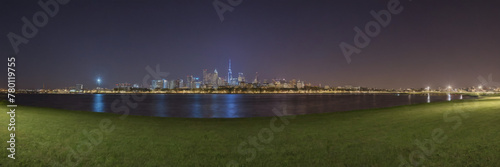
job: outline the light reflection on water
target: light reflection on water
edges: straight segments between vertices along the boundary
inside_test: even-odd
[[[224,117],[225,113],[221,112],[212,112],[214,111],[218,111],[219,109],[219,104],[221,100],[218,96],[218,94],[212,94],[210,98],[212,101],[209,106],[208,109],[209,107],[208,111],[210,111],[210,117]]]
[[[428,95],[427,98],[427,103],[430,103],[431,101],[431,97],[429,93],[426,95]]]
[[[193,95],[192,105],[191,109],[192,107],[191,114],[192,114],[191,117],[198,118],[202,118],[202,115],[200,99],[202,95],[198,94],[194,94],[196,95]]]
[[[168,112],[166,107],[165,98],[166,95],[162,94],[161,94],[157,96],[159,102],[156,103],[156,107],[155,114],[156,112],[155,116],[166,117],[167,117],[167,114],[166,113]]]
[[[242,95],[240,94],[230,94],[225,97],[226,111],[226,117],[232,118],[236,117],[236,115],[238,107],[236,103],[235,104],[236,99],[240,97]]]
[[[104,94],[95,94],[93,100],[93,111],[96,112],[105,112],[104,108],[103,95]]]
[[[86,111],[114,113],[111,108],[112,102],[117,100],[122,101],[113,108],[127,107],[131,115],[137,115],[167,117],[215,118],[261,117],[274,117],[273,108],[282,109],[285,105],[288,114],[303,114],[333,112],[388,107],[402,105],[443,101],[449,101],[457,99],[466,99],[470,96],[447,94],[442,95],[420,94],[347,94],[313,94],[309,95],[305,94],[158,94],[144,95],[144,100],[137,102],[130,96],[128,103],[138,104],[136,107],[132,108],[123,102],[127,98],[122,95],[116,94],[80,94],[68,95],[38,94],[32,95],[22,94],[18,96],[23,99],[19,104],[24,105]]]

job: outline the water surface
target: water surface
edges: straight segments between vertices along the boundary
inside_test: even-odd
[[[116,94],[19,94],[17,97],[17,104],[24,105],[86,111],[116,113],[120,114],[127,110],[133,115],[165,117],[215,118],[261,117],[266,117],[275,116],[273,109],[275,108],[281,111],[286,107],[286,113],[295,115],[315,113],[335,112],[344,111],[387,107],[413,104],[455,100],[468,98],[470,97],[459,95],[419,95],[397,94],[312,94],[309,95],[305,94],[143,94],[136,97],[129,94],[120,95]]]

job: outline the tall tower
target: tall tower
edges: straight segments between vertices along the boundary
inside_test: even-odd
[[[188,89],[189,89],[193,88],[192,84],[193,86],[193,76],[191,75],[192,76],[187,75],[187,79],[186,82],[187,80],[186,85]]]
[[[231,65],[231,61],[229,58],[229,62],[228,77],[228,81],[227,79],[228,85],[231,85],[232,77]]]
[[[258,83],[258,77],[259,75],[257,71],[255,77],[255,78],[253,82],[254,83]]]
[[[212,76],[212,80],[211,81],[213,86],[216,86],[218,82],[217,79],[218,81],[218,73],[216,69],[215,68],[214,73]]]
[[[207,69],[203,69],[203,84],[208,84],[208,81],[209,77],[208,79]]]

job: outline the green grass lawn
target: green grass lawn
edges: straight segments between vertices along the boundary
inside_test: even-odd
[[[397,166],[405,160],[410,164],[420,163],[426,166],[500,166],[500,97],[488,97],[483,99],[433,103],[378,109],[320,114],[302,115],[294,117],[273,118],[269,117],[256,118],[216,119],[167,118],[136,116],[129,116],[122,120],[118,114],[85,112],[21,106],[17,108],[16,123],[16,160],[7,158],[6,142],[9,138],[7,127],[9,117],[4,103],[0,122],[4,128],[0,129],[3,152],[1,150],[0,166],[91,166],[224,166],[234,163],[245,166]],[[417,140],[425,143],[422,148],[416,145]],[[92,137],[85,135],[84,131],[91,131]],[[281,119],[287,120],[289,124],[285,125]],[[275,108],[282,110],[281,106]]]

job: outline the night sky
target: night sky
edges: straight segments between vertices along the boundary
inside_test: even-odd
[[[342,41],[353,45],[355,25],[363,30],[366,23],[374,20],[369,11],[386,10],[389,0],[296,1],[288,0],[244,0],[230,12],[224,12],[224,22],[220,20],[211,0],[202,1],[186,0],[140,0],[73,0],[65,5],[59,5],[59,11],[44,27],[38,28],[38,33],[25,44],[20,44],[17,56],[17,88],[47,88],[63,88],[82,83],[85,87],[95,88],[95,81],[98,76],[102,77],[104,87],[112,88],[114,84],[122,82],[141,83],[144,76],[148,74],[144,67],[160,65],[160,70],[171,74],[165,79],[186,79],[186,75],[202,76],[202,69],[218,70],[220,77],[227,77],[228,59],[232,60],[233,77],[242,71],[248,80],[252,81],[257,71],[262,79],[280,78],[305,80],[315,85],[319,84],[339,86],[348,84],[353,85],[384,88],[398,88],[444,87],[450,84],[456,87],[474,86],[479,84],[477,77],[492,74],[494,79],[500,80],[500,10],[496,1],[450,0],[437,1],[427,0],[401,0],[402,12],[392,16],[391,22],[358,54],[353,54],[349,64],[338,46]],[[1,38],[0,49],[4,57],[16,55],[7,35],[10,31],[21,36],[22,16],[31,21],[34,13],[42,10],[37,1],[1,0],[0,5]],[[1,78],[2,88],[7,88],[7,75]],[[227,5],[227,0],[219,0]],[[7,64],[7,57],[2,63]]]

